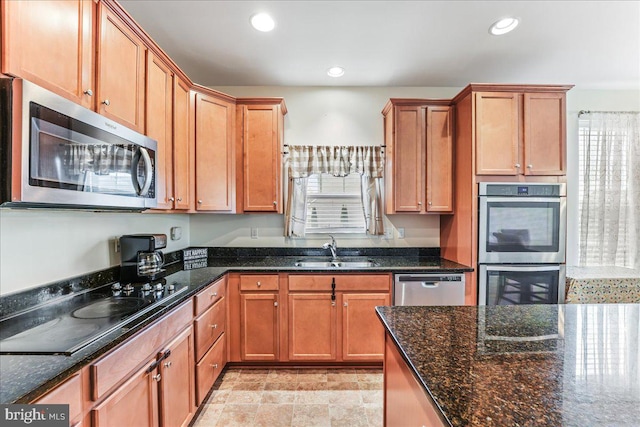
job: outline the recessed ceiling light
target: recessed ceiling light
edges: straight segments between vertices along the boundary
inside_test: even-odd
[[[519,22],[517,18],[509,17],[500,20],[491,25],[489,32],[493,35],[502,35],[507,33],[511,31],[516,28]]]
[[[264,13],[256,13],[251,18],[251,23],[254,28],[259,31],[266,32],[273,30],[275,26],[275,22],[268,14]]]
[[[344,68],[343,68],[339,66],[333,66],[327,70],[327,74],[332,77],[340,77],[345,74],[343,73],[345,72]]]

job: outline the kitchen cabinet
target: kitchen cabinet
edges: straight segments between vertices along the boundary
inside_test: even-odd
[[[144,134],[145,65],[146,47],[138,35],[108,7],[101,1],[98,6],[97,70],[96,87],[97,112],[111,119]]]
[[[33,404],[65,404],[69,405],[69,426],[74,427],[78,426],[82,423],[83,401],[83,390],[82,385],[83,371],[79,371],[47,394],[37,399]]]
[[[287,112],[283,98],[237,98],[238,152],[243,154],[238,160],[239,170],[237,176],[237,195],[238,203],[237,212],[272,212],[283,213],[282,192],[283,181],[282,174],[282,161],[284,126],[284,116]]]
[[[195,383],[193,355],[193,328],[190,326],[166,346],[165,350],[161,353],[163,358],[158,368],[158,373],[161,377],[159,384],[160,420],[161,426],[187,426],[195,413]]]
[[[371,274],[367,275],[339,274],[289,275],[288,314],[289,360],[312,361],[346,361],[381,362],[384,354],[384,332],[376,316],[374,308],[379,305],[388,305],[390,301],[391,277],[387,274]]]
[[[277,275],[240,275],[240,353],[242,361],[279,361],[279,354],[280,313],[279,306],[279,283]]]
[[[173,194],[168,200],[173,203],[174,210],[186,210],[191,208],[191,178],[190,165],[192,148],[191,143],[191,131],[192,107],[190,87],[188,83],[177,76],[174,76],[173,87]]]
[[[156,187],[157,209],[173,209],[173,77],[173,73],[167,65],[153,52],[149,51],[147,56],[146,77],[146,135],[157,141],[156,162]]]
[[[232,98],[217,92],[211,91],[204,92],[204,88],[196,92],[195,121],[195,164],[196,210],[201,211],[231,212],[235,211],[235,149],[234,142],[235,104]]]
[[[94,69],[96,3],[92,0],[73,0],[64,2],[56,1],[2,1],[1,35],[2,47],[2,73],[26,79],[90,109],[94,109],[95,76]]]
[[[564,175],[566,170],[566,106],[566,94],[562,92],[474,92],[475,106],[476,175]]]
[[[447,101],[435,101],[416,99],[391,99],[383,109],[386,152],[385,179],[385,210],[387,214],[406,213],[426,214],[431,213],[453,213],[453,151],[452,110]]]

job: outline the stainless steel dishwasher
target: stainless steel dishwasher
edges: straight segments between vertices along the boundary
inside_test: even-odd
[[[394,305],[402,305],[412,306],[421,305],[425,306],[446,305],[464,305],[465,299],[465,282],[463,274],[424,274],[396,273],[394,285]]]

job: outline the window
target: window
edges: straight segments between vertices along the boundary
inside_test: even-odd
[[[308,177],[306,206],[307,212],[305,227],[305,233],[366,233],[365,220],[361,192],[361,180],[359,174],[350,174],[344,177],[338,177],[328,174],[313,174]]]
[[[640,142],[638,129],[640,122],[638,113],[586,113],[579,118],[579,190],[580,264],[587,266],[605,266],[638,267],[638,240],[640,240],[638,218],[640,210],[640,175],[636,172],[640,165]]]

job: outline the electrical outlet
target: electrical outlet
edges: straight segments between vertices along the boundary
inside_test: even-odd
[[[405,237],[405,228],[403,227],[399,227],[398,229],[397,227],[398,238],[400,239],[404,239]]]
[[[251,238],[254,239],[258,239],[258,228],[256,227],[251,227]]]

